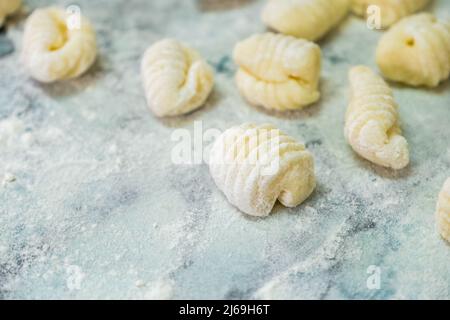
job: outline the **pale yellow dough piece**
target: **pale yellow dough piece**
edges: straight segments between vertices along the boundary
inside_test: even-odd
[[[420,86],[435,87],[442,81],[448,78],[450,74],[450,23],[438,20],[431,14],[424,13],[405,18],[393,26],[381,38],[378,45],[376,55],[377,63],[384,77],[391,80],[400,82],[414,86]]]
[[[243,96],[252,104],[280,111],[298,109],[318,101],[320,95],[318,88],[321,65],[321,52],[319,47],[315,44],[306,40],[284,35],[271,33],[265,33],[252,36],[236,44],[233,54],[234,60],[239,68],[235,77],[237,86]]]
[[[275,30],[285,34],[309,40],[316,40],[321,38],[340,22],[348,13],[350,6],[350,0],[269,0],[262,12],[262,19],[265,24]]]
[[[449,242],[450,242],[450,178],[448,178],[445,183],[439,195],[437,206],[436,219],[438,231],[443,238]]]
[[[401,134],[401,130],[399,126],[397,107],[393,97],[392,91],[382,78],[375,74],[370,68],[363,66],[356,66],[351,69],[349,74],[350,88],[350,102],[346,112],[345,129],[345,137],[355,152],[364,158],[378,165],[395,169],[400,169],[405,167],[409,162],[409,154],[407,141]]]
[[[143,80],[144,88],[148,104],[151,110],[158,116],[174,116],[184,114],[192,111],[198,108],[204,104],[212,89],[214,81],[214,75],[212,69],[200,56],[196,51],[173,39],[165,39],[153,44],[145,53],[141,65],[141,75]]]
[[[14,13],[18,10],[21,5],[21,0],[0,0],[0,27],[2,26],[7,16],[8,16]]]
[[[367,8],[372,5],[378,6],[380,10],[381,20],[381,26],[385,28],[390,26],[401,19],[418,11],[424,8],[431,0],[352,0],[352,11],[356,14],[363,17],[367,18]]]
[[[49,7],[51,8],[38,9],[34,11],[26,21],[23,38],[22,61],[32,77],[39,81],[47,83],[75,78],[83,74],[91,67],[95,60],[97,52],[95,32],[91,24],[85,17],[81,17],[79,24],[69,27],[68,20],[70,16],[67,12],[59,8]]]
[[[314,162],[312,155],[306,150],[304,145],[295,141],[295,139],[285,134],[271,125],[258,125],[246,123],[226,130],[215,142],[211,150],[209,160],[210,172],[217,186],[225,195],[229,202],[245,213],[254,216],[268,216],[277,200],[287,207],[295,207],[304,201],[313,191],[315,187]]]

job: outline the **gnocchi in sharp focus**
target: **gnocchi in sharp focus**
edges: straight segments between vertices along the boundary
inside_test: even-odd
[[[436,217],[437,227],[440,234],[444,239],[450,242],[450,178],[448,178],[445,183],[439,195],[437,206]]]
[[[68,23],[71,16],[62,9],[50,7],[52,8],[39,9],[35,10],[26,21],[23,39],[22,61],[30,73],[32,77],[41,82],[53,82],[59,80],[64,80],[78,77],[89,69],[95,60],[97,52],[95,32],[90,22],[85,18],[80,16],[80,22],[72,25]]]
[[[376,55],[377,63],[382,73],[386,78],[414,86],[422,86],[435,87],[442,81],[448,78],[450,74],[450,23],[437,20],[433,15],[424,13],[405,18],[393,26],[387,33],[382,36],[378,45]]]
[[[269,0],[262,13],[262,20],[268,26],[276,30],[285,34],[290,35],[309,40],[316,40],[322,37],[341,21],[347,15],[350,5],[350,0]]]
[[[8,16],[12,14],[18,10],[21,4],[21,0],[0,0],[0,27],[2,26],[7,16]]]
[[[284,206],[293,207],[303,202],[313,191],[315,187],[314,163],[312,155],[306,150],[304,145],[295,141],[292,137],[285,134],[271,125],[256,125],[247,123],[240,126],[233,127],[225,131],[216,141],[211,150],[209,162],[210,172],[219,189],[226,195],[228,201],[244,213],[255,216],[267,216],[271,211],[276,201],[280,201]]]
[[[393,97],[392,91],[382,78],[375,74],[370,68],[363,66],[356,66],[351,69],[349,75],[351,93],[349,106],[346,113],[345,126],[345,137],[356,153],[368,160],[379,165],[396,169],[404,168],[409,162],[409,154],[407,141],[401,134],[401,130],[399,126],[397,107]]]
[[[252,104],[262,106],[268,109],[283,110],[299,109],[317,101],[320,96],[318,89],[321,65],[321,50],[316,44],[305,40],[279,34],[265,33],[255,35],[236,44],[233,54],[234,59],[239,68],[236,74],[236,83],[242,95]]]
[[[426,6],[431,0],[352,0],[352,11],[356,14],[363,17],[367,17],[368,13],[367,11],[368,7],[372,5],[377,6],[380,10],[380,21],[383,28],[390,26],[402,18],[412,14],[420,10]]]
[[[200,56],[196,51],[173,39],[165,39],[156,43],[149,48],[144,55],[141,66],[141,73],[148,104],[152,111],[159,116],[172,116],[184,114],[192,111],[203,105],[212,90],[214,79],[214,75],[212,69]]]

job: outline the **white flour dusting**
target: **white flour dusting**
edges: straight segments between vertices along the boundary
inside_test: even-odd
[[[367,30],[364,21],[351,16],[321,43],[323,62],[320,102],[300,112],[274,114],[249,106],[240,96],[234,82],[235,67],[231,55],[234,43],[266,28],[256,19],[265,1],[233,1],[234,6],[216,10],[196,0],[137,0],[134,6],[124,6],[122,1],[110,0],[106,9],[103,1],[78,0],[84,12],[95,23],[101,55],[92,70],[79,79],[48,85],[33,82],[19,64],[19,50],[0,59],[0,70],[9,76],[0,78],[0,281],[0,298],[55,299],[201,299],[300,298],[337,299],[448,298],[450,249],[434,230],[434,212],[438,191],[450,171],[449,122],[449,81],[435,91],[393,86],[400,113],[403,131],[410,145],[411,165],[405,170],[394,172],[375,166],[357,157],[346,142],[342,132],[347,101],[347,71],[353,64],[365,64],[377,68],[371,58],[381,33]],[[170,138],[175,129],[184,129],[193,134],[195,121],[201,121],[204,128],[224,130],[244,122],[271,123],[304,143],[314,156],[318,185],[311,197],[296,209],[276,205],[272,214],[265,219],[253,219],[242,214],[228,202],[212,180],[206,165],[183,166],[172,163],[171,152],[175,144]],[[215,87],[205,106],[189,115],[167,119],[155,118],[147,108],[139,74],[139,63],[145,48],[165,34],[194,46],[216,70]],[[366,288],[367,269],[371,265],[380,266],[382,279],[380,291]],[[19,45],[24,21],[20,20],[7,27],[6,35]],[[430,11],[449,11],[450,1],[435,1]],[[48,5],[49,0],[34,0],[29,9]],[[127,19],[110,19],[122,15]]]
[[[149,300],[165,300],[172,299],[173,295],[173,284],[171,281],[167,280],[159,280],[154,282],[147,285],[146,286],[145,291],[143,294],[143,298]]]

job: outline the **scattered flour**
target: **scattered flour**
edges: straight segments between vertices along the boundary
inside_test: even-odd
[[[97,117],[96,113],[92,111],[88,110],[82,110],[81,113],[84,118],[89,121],[92,121],[96,119]]]
[[[344,239],[343,235],[348,231],[348,225],[342,224],[335,233],[329,236],[320,248],[309,257],[303,261],[295,263],[279,274],[275,275],[259,288],[254,294],[254,298],[259,299],[281,299],[285,298],[285,295],[291,287],[291,276],[302,273],[307,273],[312,270],[317,271],[321,271],[329,269],[333,264],[338,251],[343,243]],[[324,286],[319,286],[319,295]],[[314,292],[310,292],[311,296]]]
[[[149,300],[165,300],[172,299],[173,295],[173,285],[172,281],[168,280],[159,280],[157,281],[152,283],[146,286],[146,287],[150,288],[144,293],[143,298]]]
[[[20,138],[20,142],[26,147],[28,147],[32,145],[34,141],[34,139],[33,135],[29,132],[26,132],[22,134]]]
[[[115,144],[111,144],[108,149],[108,153],[113,154],[117,153],[118,148],[116,144],[114,143]]]
[[[4,187],[8,184],[15,181],[16,179],[16,178],[12,173],[6,172],[4,175],[4,176],[1,183],[2,187]]]
[[[80,290],[81,288],[81,284],[82,282],[85,277],[85,275],[82,271],[81,267],[80,267],[76,265],[68,265],[66,268],[66,273],[68,276],[66,282],[67,286],[70,291],[76,290]]]
[[[40,141],[44,143],[48,143],[53,141],[60,140],[65,136],[64,132],[60,129],[52,126],[30,131],[22,120],[14,116],[0,121],[0,148],[6,148],[11,150],[29,148],[36,141]]]
[[[56,127],[50,127],[43,133],[43,137],[47,140],[53,140],[61,138],[64,136],[64,132],[60,129]]]
[[[139,288],[143,287],[145,286],[145,282],[142,280],[140,279],[135,281],[135,286]]]
[[[11,117],[0,121],[0,146],[11,147],[15,146],[18,142],[22,134],[25,130],[25,126],[23,122],[19,119],[15,117]]]

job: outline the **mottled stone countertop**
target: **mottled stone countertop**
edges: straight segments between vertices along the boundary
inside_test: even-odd
[[[363,21],[351,15],[320,44],[323,51],[323,64],[320,102],[300,112],[273,114],[247,105],[238,94],[232,78],[236,68],[230,57],[233,46],[239,40],[266,29],[258,18],[263,1],[164,0],[154,1],[80,0],[76,2],[95,25],[99,44],[99,59],[89,73],[77,80],[49,85],[39,84],[28,77],[19,60],[24,21],[31,9],[57,3],[66,6],[74,1],[28,0],[21,14],[10,20],[0,35],[0,173],[3,181],[0,187],[0,298],[84,298],[119,299],[192,298],[357,299],[450,298],[450,248],[435,231],[434,216],[437,194],[450,173],[450,81],[433,90],[393,86],[401,117],[404,133],[410,145],[411,161],[409,168],[396,172],[375,166],[355,155],[344,140],[343,122],[347,101],[347,72],[352,65],[365,64],[375,68],[374,51],[381,32],[369,30]],[[170,138],[174,130],[184,128],[193,134],[195,126],[223,129],[248,121],[259,123],[269,122],[306,144],[315,157],[318,186],[313,195],[300,206],[290,209],[277,205],[272,215],[264,219],[248,218],[232,207],[215,185],[205,164],[177,165],[171,162],[171,152],[176,143]],[[216,70],[215,88],[205,107],[186,116],[159,120],[147,108],[140,81],[139,64],[144,50],[155,41],[168,36],[177,38],[197,48]],[[450,1],[437,0],[427,9],[442,16],[450,13]],[[380,289],[367,286],[374,278],[379,273]]]

